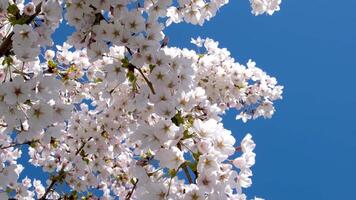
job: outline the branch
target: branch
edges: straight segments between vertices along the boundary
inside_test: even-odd
[[[0,146],[0,149],[5,149],[18,146],[25,145],[27,144],[30,145],[35,142],[39,142],[39,140],[32,140],[34,141],[29,141],[22,143],[12,143],[9,145],[4,147]]]
[[[235,148],[236,153],[237,152],[241,152],[242,151],[242,147],[240,146],[239,146]]]
[[[139,70],[139,72],[142,76],[146,82],[150,89],[153,94],[155,94],[155,92],[152,82],[149,80],[148,79],[145,75],[141,69],[135,66],[134,67],[138,72]]]
[[[10,51],[12,48],[12,39],[11,39],[14,34],[13,30],[5,39],[1,45],[0,46],[0,57],[4,56],[5,55],[9,55]],[[36,6],[36,12],[25,21],[25,24],[28,24],[34,20],[35,18],[41,11],[42,2]]]
[[[127,195],[125,198],[125,200],[130,200],[132,195],[133,195],[135,189],[139,180],[137,180],[134,184],[132,189],[131,190]]]
[[[7,125],[5,124],[1,124],[0,122],[0,127],[7,127]]]
[[[44,195],[38,200],[46,200],[46,197],[48,194],[52,189],[58,180],[57,178],[59,177],[57,176],[53,178],[51,183],[47,189],[46,188]],[[63,165],[59,174],[61,174],[61,171],[63,174],[64,170],[64,165]]]

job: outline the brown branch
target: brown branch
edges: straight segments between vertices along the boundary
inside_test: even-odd
[[[18,146],[25,145],[27,144],[30,145],[35,142],[39,142],[39,140],[32,140],[34,141],[29,141],[21,143],[11,143],[10,145],[2,147],[1,145],[0,148],[1,149],[5,149]]]
[[[235,148],[236,153],[237,152],[241,152],[242,151],[242,147],[240,146],[239,146]]]
[[[135,66],[135,68],[138,72],[139,70],[139,72],[142,76],[146,82],[150,89],[153,94],[155,94],[155,91],[152,83],[145,75],[141,69]]]
[[[5,39],[1,45],[0,46],[0,57],[4,56],[4,55],[8,56],[12,48],[12,37],[14,34],[13,30]],[[34,20],[37,15],[41,12],[41,8],[42,2],[36,6],[36,12],[25,21],[25,24],[28,24]]]

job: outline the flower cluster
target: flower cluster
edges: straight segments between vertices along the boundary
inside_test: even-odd
[[[225,129],[222,123],[222,116],[228,109],[237,109],[240,113],[236,118],[245,121],[261,117],[270,118],[275,111],[273,102],[282,98],[282,86],[278,85],[276,79],[266,74],[251,60],[245,66],[236,62],[226,48],[219,48],[218,43],[211,39],[191,39],[200,51],[170,47],[163,29],[172,23],[184,22],[201,25],[215,15],[218,9],[226,4],[228,0],[180,0],[176,1],[158,0],[91,0],[36,0],[27,3],[9,0],[0,2],[0,38],[2,42],[0,48],[0,199],[14,198],[21,199],[91,199],[101,194],[101,199],[183,199],[187,200],[208,199],[247,199],[243,189],[251,186],[252,167],[255,163],[254,143],[250,133],[237,142],[230,130]],[[51,176],[48,180],[25,178],[18,180],[24,167],[18,161],[25,147],[28,151],[30,164],[40,168]],[[61,21],[76,28],[66,42],[53,48],[51,36]],[[280,1],[252,1],[253,12],[257,14],[268,13],[278,10]],[[71,189],[69,194],[62,190],[62,184]],[[62,9],[65,13],[62,21]]]
[[[35,61],[40,52],[40,47],[51,46],[53,43],[51,35],[59,25],[61,18],[62,7],[57,0],[39,1],[30,2],[24,6],[24,1],[11,1],[3,0],[0,5],[0,16],[2,16],[0,22],[2,25],[0,31],[0,37],[8,47],[3,46],[1,56],[5,55],[9,55],[11,50],[12,50],[18,59],[24,62]],[[12,49],[10,49],[11,45],[7,44],[12,40]],[[28,24],[33,23],[33,26]]]
[[[280,10],[280,5],[282,0],[250,0],[252,8],[253,8],[252,13],[256,15],[256,16],[259,15],[266,13],[270,15],[271,15],[275,12]]]

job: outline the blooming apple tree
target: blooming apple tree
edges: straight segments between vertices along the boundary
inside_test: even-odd
[[[283,87],[278,85],[276,79],[266,74],[251,60],[245,65],[237,63],[226,48],[219,48],[218,42],[208,38],[191,39],[201,53],[169,46],[164,30],[168,25],[184,22],[199,26],[213,17],[221,6],[227,4],[228,0],[37,0],[30,1],[17,0],[0,0],[0,199],[98,199],[163,199],[208,200],[225,199],[246,199],[243,189],[251,186],[252,167],[255,162],[254,143],[249,133],[238,142],[229,130],[225,129],[220,118],[229,109],[234,108],[240,112],[236,118],[245,121],[261,117],[270,118],[275,111],[273,102],[281,98]],[[255,15],[278,11],[281,0],[250,0]],[[76,28],[63,45],[56,45],[51,36],[62,23]],[[24,168],[31,165],[42,168],[45,179],[38,174],[21,174]],[[23,150],[29,155],[28,163],[20,162]]]

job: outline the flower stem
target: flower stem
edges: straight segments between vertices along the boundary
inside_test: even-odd
[[[182,167],[183,170],[190,184],[194,183],[193,182],[192,178],[190,174],[186,164],[185,163]]]
[[[135,67],[136,70],[139,71],[139,72],[142,76],[146,82],[150,89],[153,94],[155,94],[155,92],[152,82],[149,80],[148,79],[140,68]]]

